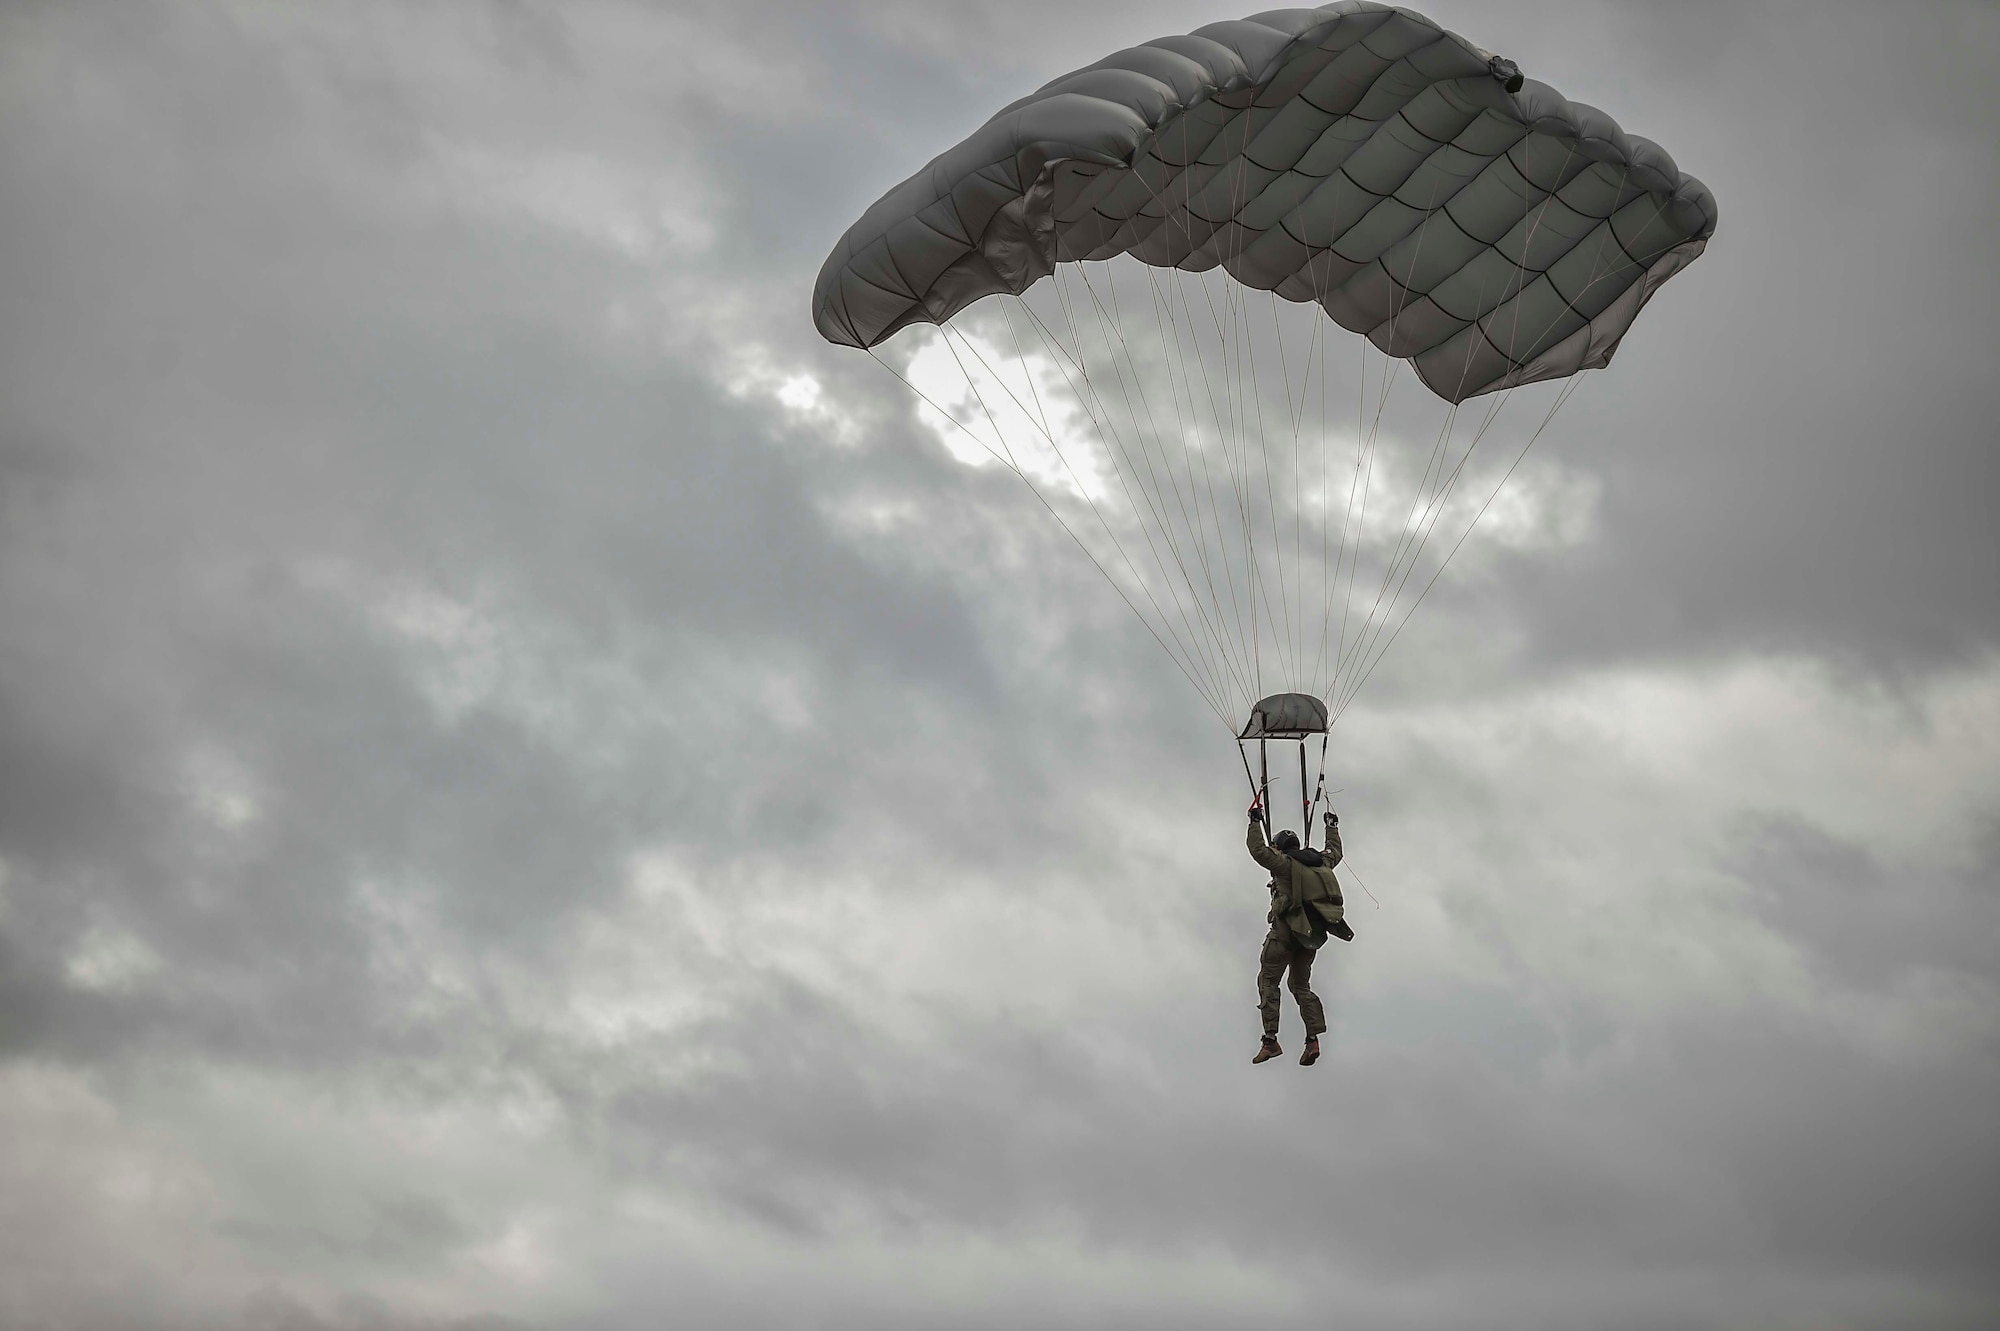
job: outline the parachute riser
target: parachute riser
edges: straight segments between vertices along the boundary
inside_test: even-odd
[[[1301,844],[1310,848],[1312,830],[1311,826],[1312,806],[1306,792],[1307,765],[1305,740],[1301,739],[1299,745],[1300,798],[1302,811]]]
[[[1299,800],[1303,823],[1299,834],[1301,845],[1310,845],[1313,812],[1324,788],[1324,768],[1330,715],[1324,702],[1314,696],[1296,693],[1273,695],[1259,701],[1252,710],[1251,717],[1237,737],[1240,759],[1259,805],[1259,818],[1268,839],[1272,831],[1270,805],[1263,798],[1271,783],[1268,746],[1271,738],[1299,742]],[[1316,788],[1308,784],[1307,739],[1315,732],[1322,736],[1320,785]],[[1253,737],[1258,739],[1262,782],[1251,774],[1244,742]]]
[[[1318,775],[1312,797],[1307,809],[1307,826],[1310,827],[1318,805],[1325,791],[1324,783],[1328,742],[1330,735],[1323,733]],[[1303,741],[1302,743],[1302,761],[1303,759]]]
[[[1263,779],[1262,786],[1263,791],[1268,792],[1270,781],[1268,757],[1268,741],[1260,739],[1260,766]],[[1263,815],[1262,819],[1265,837],[1267,843],[1272,835],[1269,805],[1269,799],[1265,798],[1262,805]]]

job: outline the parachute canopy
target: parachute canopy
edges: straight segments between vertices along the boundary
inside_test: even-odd
[[[1310,734],[1324,734],[1328,731],[1329,713],[1326,704],[1316,697],[1301,693],[1283,693],[1264,698],[1256,703],[1239,739],[1301,739]]]
[[[988,294],[1023,292],[1062,262],[1132,256],[1145,264],[1203,272],[1219,265],[1239,283],[1322,309],[1389,355],[1408,359],[1431,391],[1450,402],[1604,365],[1657,286],[1700,255],[1717,222],[1714,198],[1661,148],[1409,10],[1356,0],[1316,8],[1277,10],[1125,49],[1019,99],[875,203],[842,238],[818,275],[814,323],[833,343],[871,348],[910,323],[940,323]]]

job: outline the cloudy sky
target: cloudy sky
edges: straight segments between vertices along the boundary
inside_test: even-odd
[[[1720,200],[1718,238],[1651,306],[1609,370],[1589,376],[1336,732],[1358,940],[1320,965],[1334,1030],[1321,1064],[1249,1066],[1263,877],[1241,852],[1242,771],[1188,684],[1019,482],[939,435],[890,375],[811,330],[811,279],[839,233],[880,192],[1035,84],[1131,42],[1236,15],[1195,4],[227,3],[0,5],[0,1323],[11,1328],[1257,1327],[1986,1327],[2000,1313],[2000,617],[1991,219],[2000,198],[2000,12],[1988,5],[1431,3],[1430,15],[1667,146]]]

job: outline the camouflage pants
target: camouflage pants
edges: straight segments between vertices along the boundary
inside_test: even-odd
[[[1289,988],[1296,1001],[1308,1036],[1324,1033],[1326,1024],[1322,1003],[1310,988],[1311,973],[1316,953],[1293,942],[1288,932],[1274,928],[1266,939],[1261,953],[1258,980],[1259,1005],[1265,1036],[1275,1037],[1280,1027],[1280,984],[1289,969]]]

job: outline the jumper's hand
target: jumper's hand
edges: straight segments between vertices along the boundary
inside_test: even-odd
[[[1261,822],[1262,816],[1262,800],[1260,794],[1250,805],[1248,811],[1248,819],[1252,822]]]
[[[1326,825],[1330,827],[1338,824],[1339,821],[1338,814],[1329,809],[1324,815],[1324,821]]]

